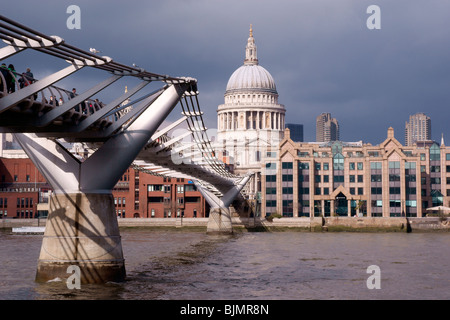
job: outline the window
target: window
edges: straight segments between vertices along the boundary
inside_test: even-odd
[[[282,169],[292,169],[293,167],[293,163],[291,162],[282,162]]]
[[[421,161],[425,161],[426,160],[426,156],[425,153],[421,153],[420,155],[420,159]]]
[[[315,188],[315,194],[317,195],[321,195],[321,188]]]
[[[350,183],[354,183],[355,181],[355,175],[349,175],[349,181]]]
[[[357,169],[359,170],[363,170],[363,163],[362,162],[358,162],[357,165]]]
[[[359,187],[361,188],[358,188],[358,195],[363,195],[364,193],[363,192],[363,188]]]
[[[425,165],[421,165],[420,168],[420,172],[426,172],[426,166]]]
[[[323,170],[329,170],[329,163],[323,163]]]
[[[400,181],[400,175],[396,174],[389,174],[389,181]]]
[[[321,163],[317,162],[315,164],[315,170],[321,170]]]
[[[282,181],[288,182],[289,181],[293,181],[293,175],[284,175],[286,174],[282,175]]]
[[[390,187],[389,189],[389,193],[392,194],[400,194],[400,187]]]
[[[430,172],[440,172],[440,168],[442,167],[439,166],[431,166],[430,168]]]
[[[439,178],[430,178],[430,183],[433,184],[441,184],[441,179]]]
[[[298,151],[297,153],[299,157],[308,157],[309,155],[309,153],[307,152]]]
[[[433,144],[430,148],[430,161],[440,161],[440,150],[439,146],[436,145],[438,144]]]
[[[323,182],[325,183],[329,182],[329,175],[323,175]]]
[[[450,153],[447,153],[446,156],[446,160],[449,161],[450,161]]]
[[[334,156],[333,161],[333,169],[336,170],[344,170],[344,158],[342,154],[338,153]]]
[[[266,190],[266,194],[276,194],[276,188],[271,187],[267,187]]]
[[[356,168],[355,163],[354,162],[350,162],[349,165],[349,170],[355,170]]]
[[[380,194],[381,196],[382,192],[382,188],[374,187],[372,188],[371,189],[371,194]]]
[[[329,188],[325,187],[324,189],[323,187],[323,194],[325,195],[329,195]]]
[[[389,161],[389,169],[399,169],[400,167],[400,162],[398,161]]]
[[[268,162],[270,163],[266,163],[266,169],[276,170],[276,163],[272,163]]]
[[[309,163],[305,163],[299,162],[298,165],[298,169],[303,170],[309,169]]]
[[[282,189],[282,193],[285,194],[293,194],[293,188],[291,187],[283,187]]]
[[[357,177],[357,181],[360,183],[363,182],[363,175],[358,175]]]
[[[375,175],[371,175],[371,182],[381,182],[382,180],[382,176],[381,174],[377,174]]]
[[[276,182],[276,175],[266,175],[266,182]]]
[[[405,162],[405,169],[416,169],[416,163],[414,162]]]
[[[177,193],[184,193],[184,185],[177,185]]]
[[[380,162],[372,162],[370,163],[371,169],[382,169],[382,163]]]
[[[350,190],[349,191],[351,195],[355,195],[355,189],[356,188],[352,187],[348,189]]]
[[[320,183],[321,181],[321,176],[320,175],[316,175],[315,177],[315,181],[316,183]]]

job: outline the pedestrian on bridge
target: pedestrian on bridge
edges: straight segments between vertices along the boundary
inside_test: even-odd
[[[7,80],[8,93],[12,93],[15,92],[16,76],[16,72],[14,66],[15,65],[9,64],[8,68],[9,72],[9,81]]]

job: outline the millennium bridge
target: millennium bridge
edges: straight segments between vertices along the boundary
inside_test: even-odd
[[[126,273],[118,224],[114,209],[112,190],[125,171],[130,167],[153,174],[171,177],[191,178],[211,207],[207,233],[232,233],[231,217],[229,207],[236,198],[242,196],[241,191],[253,175],[238,176],[229,172],[221,161],[216,157],[202,117],[198,96],[197,80],[189,77],[174,77],[150,72],[140,67],[121,64],[108,57],[67,44],[62,38],[43,34],[4,16],[0,16],[0,37],[6,45],[0,49],[0,61],[31,50],[34,54],[44,54],[63,61],[67,66],[41,79],[36,79],[24,74],[14,72],[5,68],[0,74],[0,132],[13,134],[23,149],[52,187],[54,191],[49,201],[49,213],[36,272],[36,281],[46,281],[56,278],[67,278],[67,267],[75,265],[81,269],[81,283],[101,283],[125,280]],[[106,75],[104,80],[84,92],[78,94],[55,85],[60,81],[86,68],[95,68]],[[112,101],[103,104],[95,96],[122,78],[138,79],[138,84],[124,93],[109,97]],[[84,143],[91,151],[89,157],[82,159],[73,155],[68,148],[69,143]],[[163,122],[179,106],[182,115],[179,119],[164,127]],[[168,132],[181,125],[188,128],[186,133],[170,138]],[[148,90],[150,83],[159,84],[156,90]],[[190,137],[190,143],[180,143],[186,137]]]

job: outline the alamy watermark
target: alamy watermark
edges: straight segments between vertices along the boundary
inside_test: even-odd
[[[366,25],[368,29],[372,30],[377,29],[381,29],[381,10],[379,6],[375,5],[371,5],[366,9],[367,14],[371,14],[368,18],[366,22]]]
[[[381,271],[379,266],[375,265],[372,265],[367,268],[366,273],[371,274],[368,278],[366,282],[367,288],[371,290],[374,289],[381,289]]]
[[[66,25],[68,29],[81,29],[81,10],[79,6],[75,5],[71,5],[67,7],[66,12],[66,13],[71,15],[67,18]]]
[[[67,288],[70,289],[81,289],[81,271],[79,266],[75,265],[70,265],[67,269],[66,273],[71,273],[66,282]]]

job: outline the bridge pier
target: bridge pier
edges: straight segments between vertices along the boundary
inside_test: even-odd
[[[230,210],[227,208],[211,208],[209,215],[209,218],[207,226],[207,234],[233,234],[232,222],[231,217]]]
[[[231,215],[229,207],[232,202],[249,180],[252,175],[247,175],[241,179],[241,181],[225,192],[221,198],[220,198],[214,194],[197,181],[194,182],[197,188],[211,207],[207,227],[207,234],[233,234]]]
[[[50,212],[48,217],[37,268],[36,281],[45,282],[57,278],[64,279],[73,274],[66,272],[69,266],[74,265],[80,267],[81,277],[81,283],[104,283],[110,281],[124,281],[126,274],[120,235],[117,219],[115,212],[112,194],[96,194],[75,193],[71,194],[53,194],[50,198]]]

